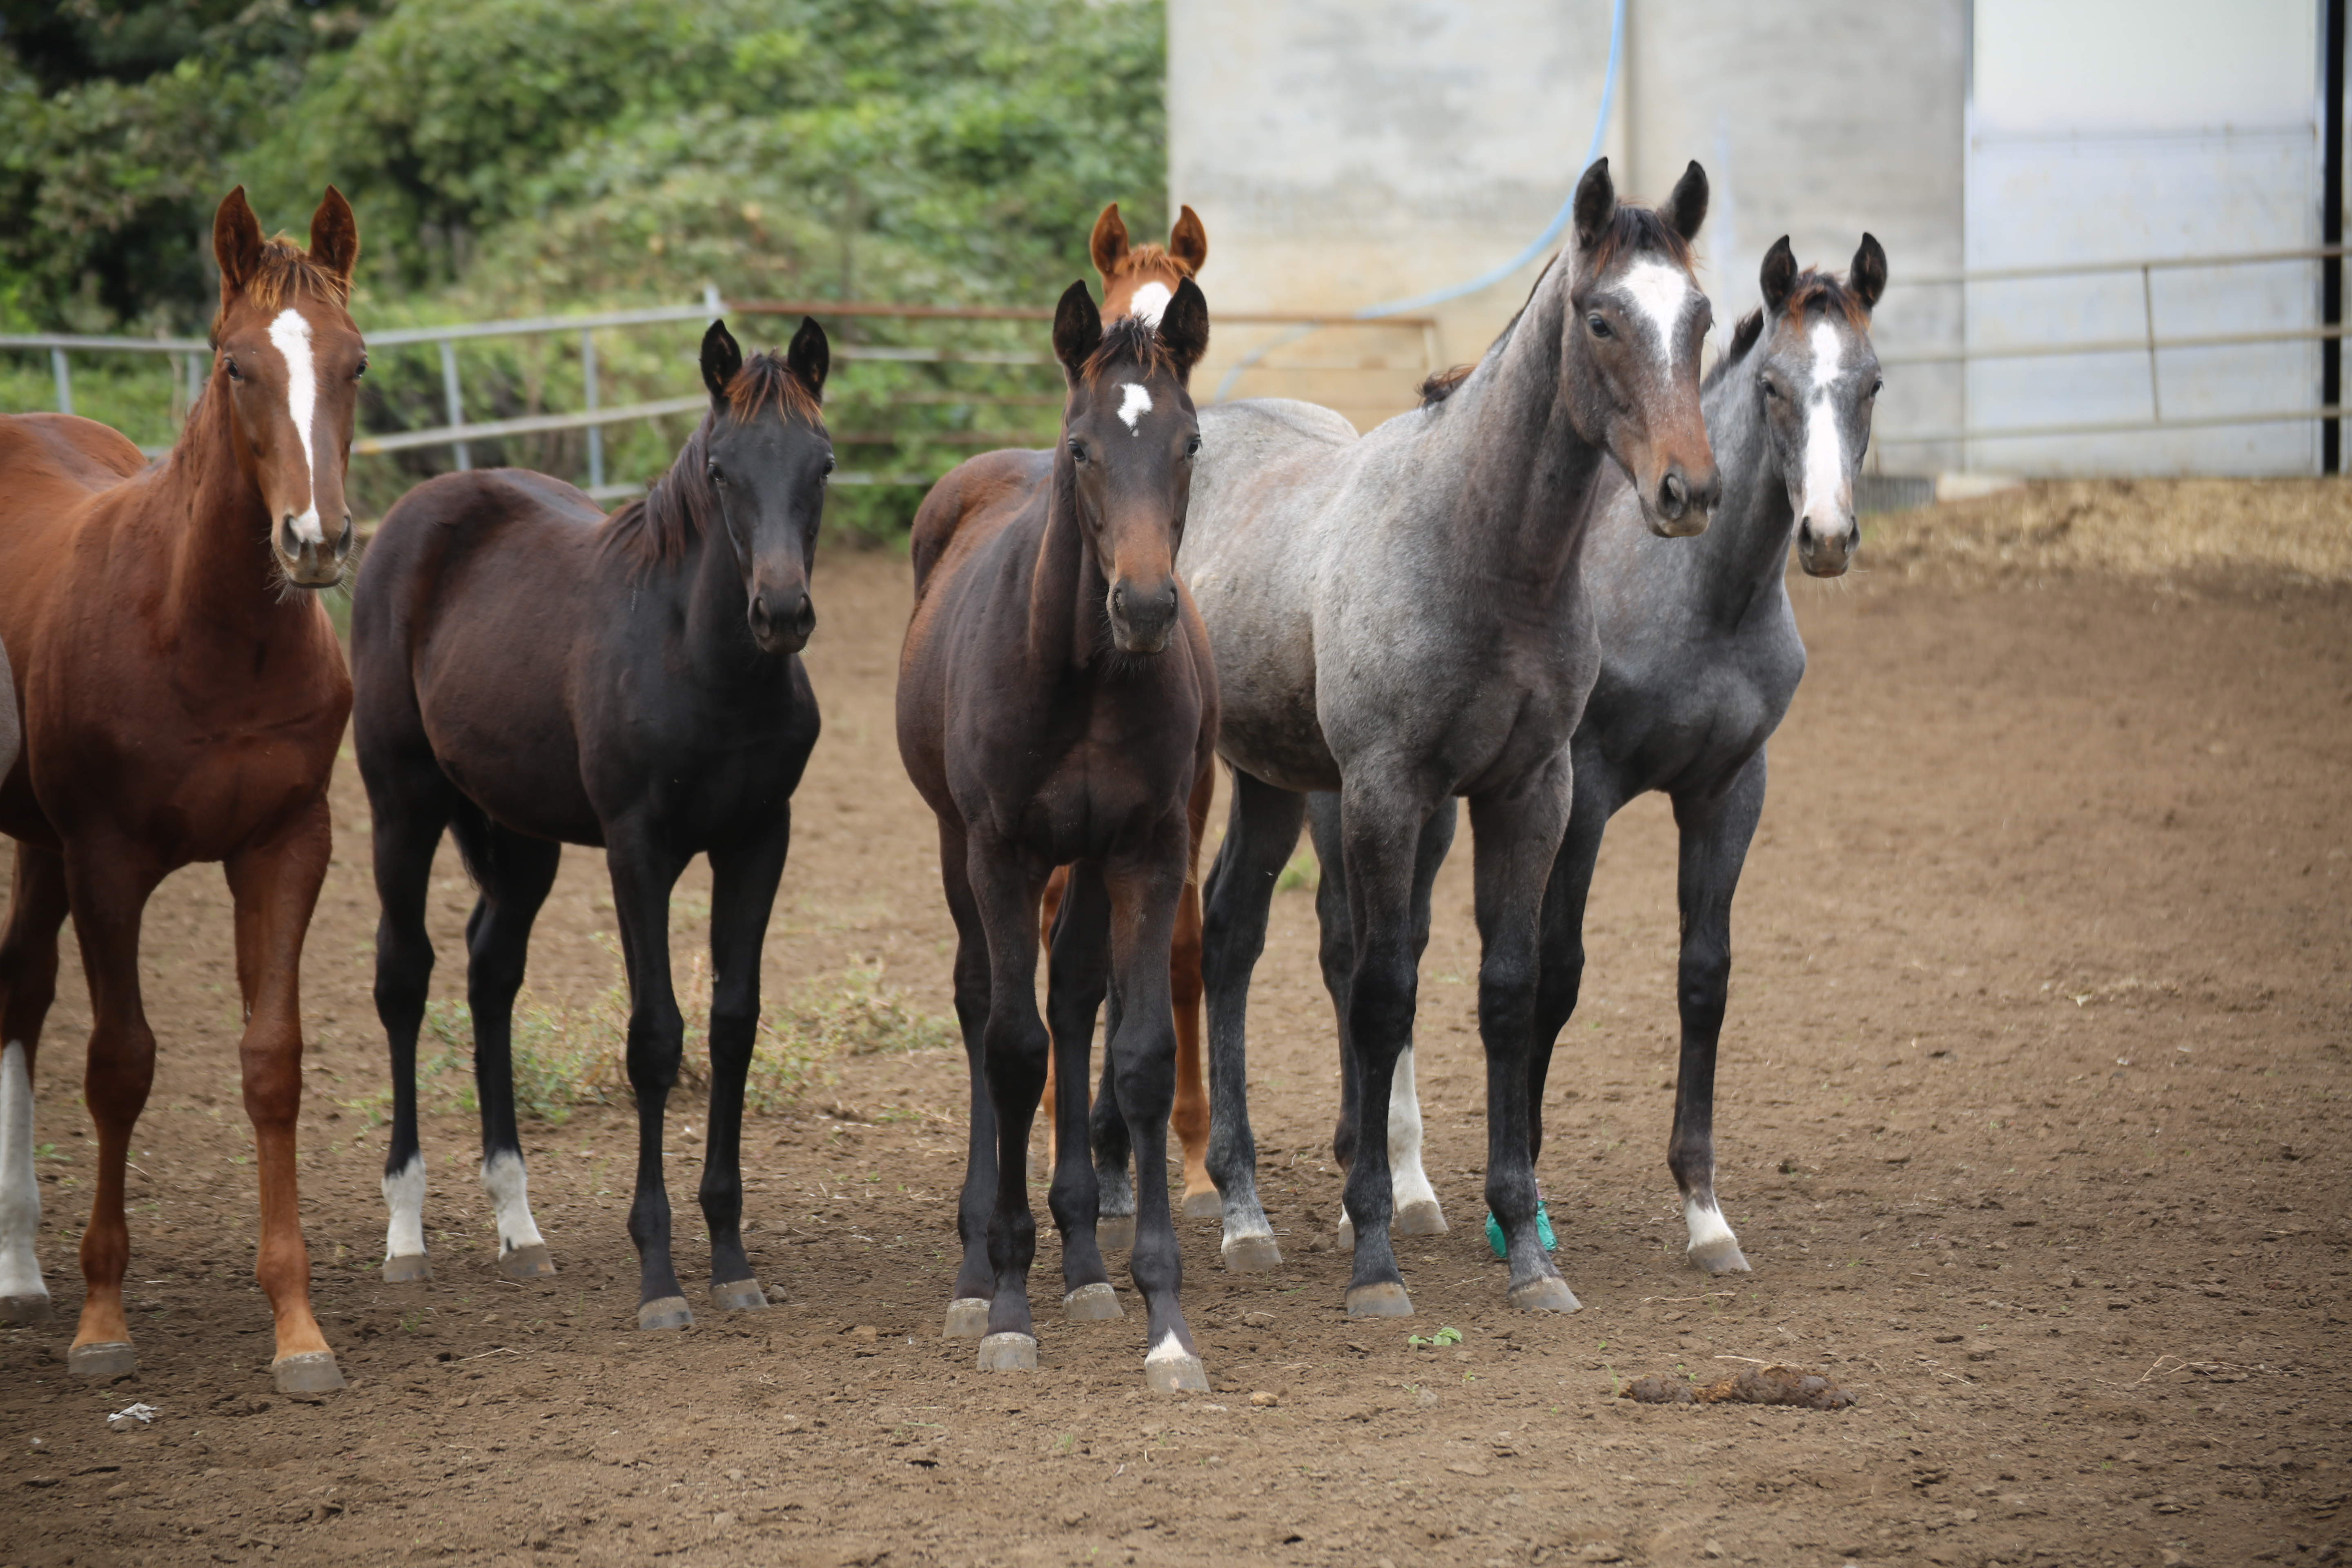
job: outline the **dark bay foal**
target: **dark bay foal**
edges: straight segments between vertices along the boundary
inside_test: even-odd
[[[971,1078],[970,1150],[958,1224],[963,1248],[948,1333],[983,1335],[979,1363],[986,1370],[1034,1369],[1037,1352],[1026,1283],[1036,1244],[1024,1159],[1050,1044],[1034,997],[1040,895],[1056,866],[1074,868],[1054,930],[1048,978],[1059,1141],[1048,1202],[1063,1239],[1066,1314],[1076,1321],[1121,1316],[1096,1238],[1098,1192],[1087,1136],[1087,1058],[1096,1011],[1110,989],[1105,1083],[1131,1132],[1141,1189],[1130,1266],[1149,1311],[1147,1375],[1152,1388],[1206,1390],[1207,1379],[1180,1306],[1181,1264],[1162,1171],[1176,1055],[1168,977],[1172,931],[1189,860],[1188,796],[1214,752],[1217,693],[1205,632],[1174,572],[1200,434],[1186,380],[1208,343],[1206,301],[1186,279],[1154,322],[1132,316],[1106,327],[1084,284],[1073,284],[1057,307],[1053,344],[1069,382],[1064,425],[1047,485],[1005,484],[979,498],[944,483],[926,500],[918,535],[947,537],[935,509],[961,513],[941,552],[918,566],[917,604],[903,652],[898,699],[898,743],[912,781],[939,816],[942,880],[959,936],[954,994]]]
[[[554,1272],[529,1208],[511,1089],[510,1022],[532,922],[554,879],[563,842],[605,848],[632,999],[626,1064],[639,1120],[638,1168],[628,1228],[641,1258],[640,1328],[680,1328],[692,1321],[671,1259],[671,1210],[662,1174],[663,1110],[682,1060],[682,1019],[671,988],[669,895],[691,857],[706,853],[712,868],[711,1100],[700,1201],[711,1240],[713,1305],[740,1310],[767,1304],[740,1243],[740,1120],[760,1008],[760,952],[790,843],[790,802],[819,731],[818,710],[799,654],[814,626],[808,578],[833,452],[819,410],[830,354],[823,330],[805,319],[785,356],[744,357],[722,322],[712,324],[701,349],[711,409],[649,495],[607,518],[574,487],[540,474],[504,468],[444,476],[412,489],[387,515],[360,574],[352,616],[357,749],[374,817],[374,868],[382,906],[375,997],[391,1048],[396,1111],[383,1186],[391,1214],[385,1279],[429,1278],[422,1222],[425,1179],[415,1124],[415,1045],[434,957],[423,920],[431,863],[445,828],[453,831],[480,894],[466,928],[486,1186],[496,1210],[501,1268],[519,1279]]]

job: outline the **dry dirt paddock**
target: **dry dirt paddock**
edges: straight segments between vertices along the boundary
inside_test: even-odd
[[[0,1561],[15,1563],[262,1562],[1006,1563],[2326,1563],[2352,1534],[2345,1106],[2352,1003],[2352,535],[2339,489],[2058,487],[1875,525],[1854,579],[1797,585],[1813,668],[1773,752],[1773,795],[1743,889],[1719,1105],[1721,1191],[1756,1272],[1717,1280],[1688,1273],[1664,1154],[1675,1026],[1671,823],[1654,799],[1619,819],[1595,889],[1587,999],[1553,1066],[1542,1173],[1580,1314],[1516,1316],[1480,1232],[1482,1120],[1465,856],[1447,869],[1421,994],[1432,1169],[1455,1228],[1403,1248],[1416,1319],[1349,1321],[1328,1139],[1337,1085],[1307,892],[1283,893],[1255,994],[1253,1071],[1268,1197],[1288,1260],[1269,1277],[1223,1272],[1213,1226],[1186,1226],[1187,1297],[1217,1392],[1183,1399],[1145,1393],[1139,1320],[1071,1328],[1045,1312],[1037,1373],[981,1376],[971,1342],[942,1341],[964,1089],[961,1058],[941,1049],[854,1057],[748,1133],[754,1258],[782,1306],[663,1336],[633,1331],[625,1113],[594,1107],[526,1131],[538,1213],[563,1273],[530,1289],[498,1278],[469,1118],[443,1100],[427,1130],[436,1283],[380,1284],[383,1054],[369,997],[372,908],[362,795],[348,765],[335,784],[341,848],[310,944],[304,1200],[320,1309],[352,1386],[320,1401],[271,1393],[265,1302],[251,1283],[253,1179],[238,1093],[225,895],[210,868],[175,877],[153,905],[145,952],[163,1061],[132,1173],[136,1378],[99,1389],[65,1376],[90,1144],[74,1091],[88,1008],[70,957],[38,1084],[47,1263],[60,1320],[0,1337]],[[945,1015],[949,944],[929,822],[898,770],[889,711],[907,574],[884,556],[824,560],[812,668],[827,712],[768,957],[776,995],[877,963],[913,1006]],[[1821,1365],[1857,1394],[1848,1411],[1634,1407],[1617,1382],[1681,1368],[1705,1378],[1765,1360]],[[586,1007],[614,979],[601,868],[575,851],[541,927],[532,984],[546,1002]],[[672,1110],[682,1262],[694,1256],[698,1107]],[[446,861],[437,994],[462,994],[454,941],[468,896]],[[694,944],[699,881],[681,890],[679,952]],[[138,1400],[153,1425],[116,1434],[106,1416]]]

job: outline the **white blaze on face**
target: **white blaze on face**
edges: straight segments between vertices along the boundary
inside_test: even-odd
[[[1140,416],[1151,411],[1154,405],[1148,390],[1139,384],[1121,384],[1122,400],[1117,416],[1129,428],[1132,435],[1140,436]]]
[[[20,1042],[9,1042],[0,1053],[0,1299],[32,1302],[47,1297],[37,1259],[36,1242],[41,1211],[35,1162],[33,1104],[26,1046]]]
[[[524,1247],[544,1245],[529,1209],[526,1170],[521,1157],[512,1151],[499,1151],[485,1162],[480,1180],[493,1204],[502,1258]]]
[[[1838,418],[1830,400],[1831,390],[1843,370],[1843,342],[1836,328],[1826,321],[1816,323],[1811,331],[1812,362],[1809,392],[1803,401],[1806,437],[1800,519],[1814,521],[1818,529],[1842,523],[1845,508],[1841,498],[1846,480],[1846,466]]]
[[[1670,363],[1681,319],[1696,292],[1689,275],[1679,267],[1645,258],[1629,269],[1620,286],[1655,330],[1661,363]]]
[[[421,1152],[415,1152],[398,1173],[387,1173],[382,1179],[382,1190],[390,1215],[385,1258],[418,1257],[425,1253],[425,1243],[422,1228],[422,1211],[426,1191],[426,1171]]]
[[[305,508],[292,521],[297,539],[314,543],[324,542],[315,497],[315,457],[312,436],[317,393],[317,375],[309,324],[298,310],[288,308],[273,321],[268,330],[268,338],[286,362],[289,412],[304,465],[303,488]]]
[[[1129,314],[1156,328],[1172,298],[1172,290],[1163,282],[1152,281],[1138,287],[1130,298]]]

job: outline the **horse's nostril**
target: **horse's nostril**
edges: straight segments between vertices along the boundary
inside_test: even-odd
[[[1687,506],[1690,493],[1687,483],[1681,474],[1669,471],[1660,487],[1661,509],[1672,516],[1679,517]]]
[[[299,554],[300,542],[296,534],[294,516],[289,512],[284,516],[281,521],[279,535],[279,548],[284,554],[290,556]]]

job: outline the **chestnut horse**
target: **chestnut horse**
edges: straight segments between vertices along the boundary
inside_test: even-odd
[[[744,356],[722,321],[711,324],[700,351],[710,410],[647,496],[606,518],[587,495],[556,479],[512,468],[444,475],[414,489],[387,513],[358,579],[352,626],[359,698],[353,740],[374,816],[374,868],[381,904],[375,997],[394,1064],[394,1123],[382,1184],[389,1211],[386,1281],[429,1279],[423,1220],[426,1173],[415,1130],[415,1046],[435,954],[424,922],[433,860],[445,831],[453,832],[480,894],[466,929],[483,1159],[480,1176],[494,1208],[502,1271],[517,1279],[556,1272],[530,1211],[513,1100],[509,1028],[532,926],[568,842],[604,848],[631,995],[625,1065],[639,1119],[638,1167],[627,1228],[640,1256],[639,1329],[682,1328],[693,1319],[675,1270],[662,1150],[664,1108],[683,1060],[683,1023],[671,985],[669,897],[688,862],[704,853],[712,873],[709,1123],[699,1199],[710,1242],[712,1304],[734,1311],[767,1306],[740,1240],[740,1129],[760,1009],[760,956],[791,839],[791,801],[820,730],[814,696],[800,656],[815,625],[808,578],[834,452],[819,412],[830,351],[822,328],[805,319],[785,355]]]
[[[1176,910],[1191,850],[1187,802],[1213,755],[1216,688],[1204,629],[1173,572],[1189,499],[1198,422],[1185,383],[1207,346],[1208,311],[1196,284],[1179,284],[1156,325],[1137,315],[1105,325],[1084,283],[1074,284],[1058,303],[1052,342],[1069,382],[1060,443],[1046,484],[986,482],[961,468],[933,489],[918,521],[937,540],[940,513],[962,520],[938,556],[920,561],[898,693],[898,743],[911,778],[940,821],[942,880],[960,942],[954,965],[955,1000],[972,1082],[967,1175],[958,1215],[963,1249],[946,1331],[982,1331],[982,1370],[1024,1370],[1037,1363],[1027,1291],[1036,1226],[1028,1202],[1025,1150],[1044,1079],[1050,1038],[1034,1005],[1037,913],[1045,882],[1057,866],[1075,867],[1053,936],[1050,1049],[1063,1058],[1053,1113],[1061,1127],[1049,1202],[1062,1237],[1066,1315],[1077,1321],[1121,1316],[1097,1244],[1097,1173],[1082,1134],[1087,1116],[1087,1054],[1108,981],[1107,1094],[1131,1130],[1139,1166],[1155,1173],[1163,1162],[1176,1041],[1167,983]],[[1130,1270],[1149,1311],[1147,1381],[1160,1391],[1209,1386],[1179,1301],[1181,1262],[1164,1180],[1142,1182]]]
[[[282,237],[267,240],[239,186],[217,208],[213,241],[222,277],[213,373],[170,457],[154,468],[117,431],[56,414],[0,417],[0,632],[16,656],[24,754],[0,784],[0,829],[17,841],[12,902],[0,952],[0,1320],[22,1322],[46,1317],[49,1302],[32,1247],[39,1210],[30,1148],[30,1085],[42,1022],[54,994],[58,929],[71,913],[94,1012],[83,1093],[99,1136],[91,1216],[79,1253],[87,1290],[68,1364],[78,1374],[113,1377],[136,1369],[121,1290],[130,1252],[122,1202],[127,1148],[152,1080],[155,1040],[142,1006],[138,942],[144,903],[168,873],[196,861],[222,861],[234,899],[245,1106],[256,1133],[262,1218],[257,1274],[275,1313],[275,1383],[286,1393],[336,1389],[343,1381],[309,1305],[309,1260],[297,1210],[296,1120],[301,1088],[299,958],[331,849],[327,784],[351,703],[351,685],[331,621],[312,592],[339,583],[352,537],[343,483],[364,345],[344,306],[359,240],[352,208],[331,186],[313,216],[307,255]]]
[[[1205,770],[1188,806],[1192,851],[1172,940],[1171,988],[1177,1039],[1177,1081],[1170,1124],[1181,1147],[1185,1185],[1180,1213],[1186,1219],[1216,1219],[1222,1205],[1205,1163],[1211,1117],[1202,1063],[1201,911],[1196,861],[1213,795],[1213,770]],[[1104,207],[1090,236],[1089,253],[1105,288],[1100,315],[1106,322],[1131,314],[1156,325],[1176,289],[1206,263],[1206,229],[1190,205],[1182,206],[1166,246],[1132,244],[1116,202]],[[911,543],[919,574],[936,560],[967,514],[1003,482],[1042,487],[1051,479],[1051,450],[1014,450],[982,455],[961,466],[939,494],[964,498],[958,506],[927,506],[915,521]],[[1108,1095],[1095,1100],[1092,1139],[1101,1192],[1097,1233],[1099,1245],[1122,1247],[1132,1243],[1135,1207],[1127,1129]],[[1049,932],[1068,880],[1068,868],[1056,868],[1043,897],[1041,925]],[[1049,1103],[1055,1090],[1055,1059],[1049,1054],[1043,1099]],[[1049,1169],[1057,1157],[1058,1143],[1051,1117],[1047,1128]]]

